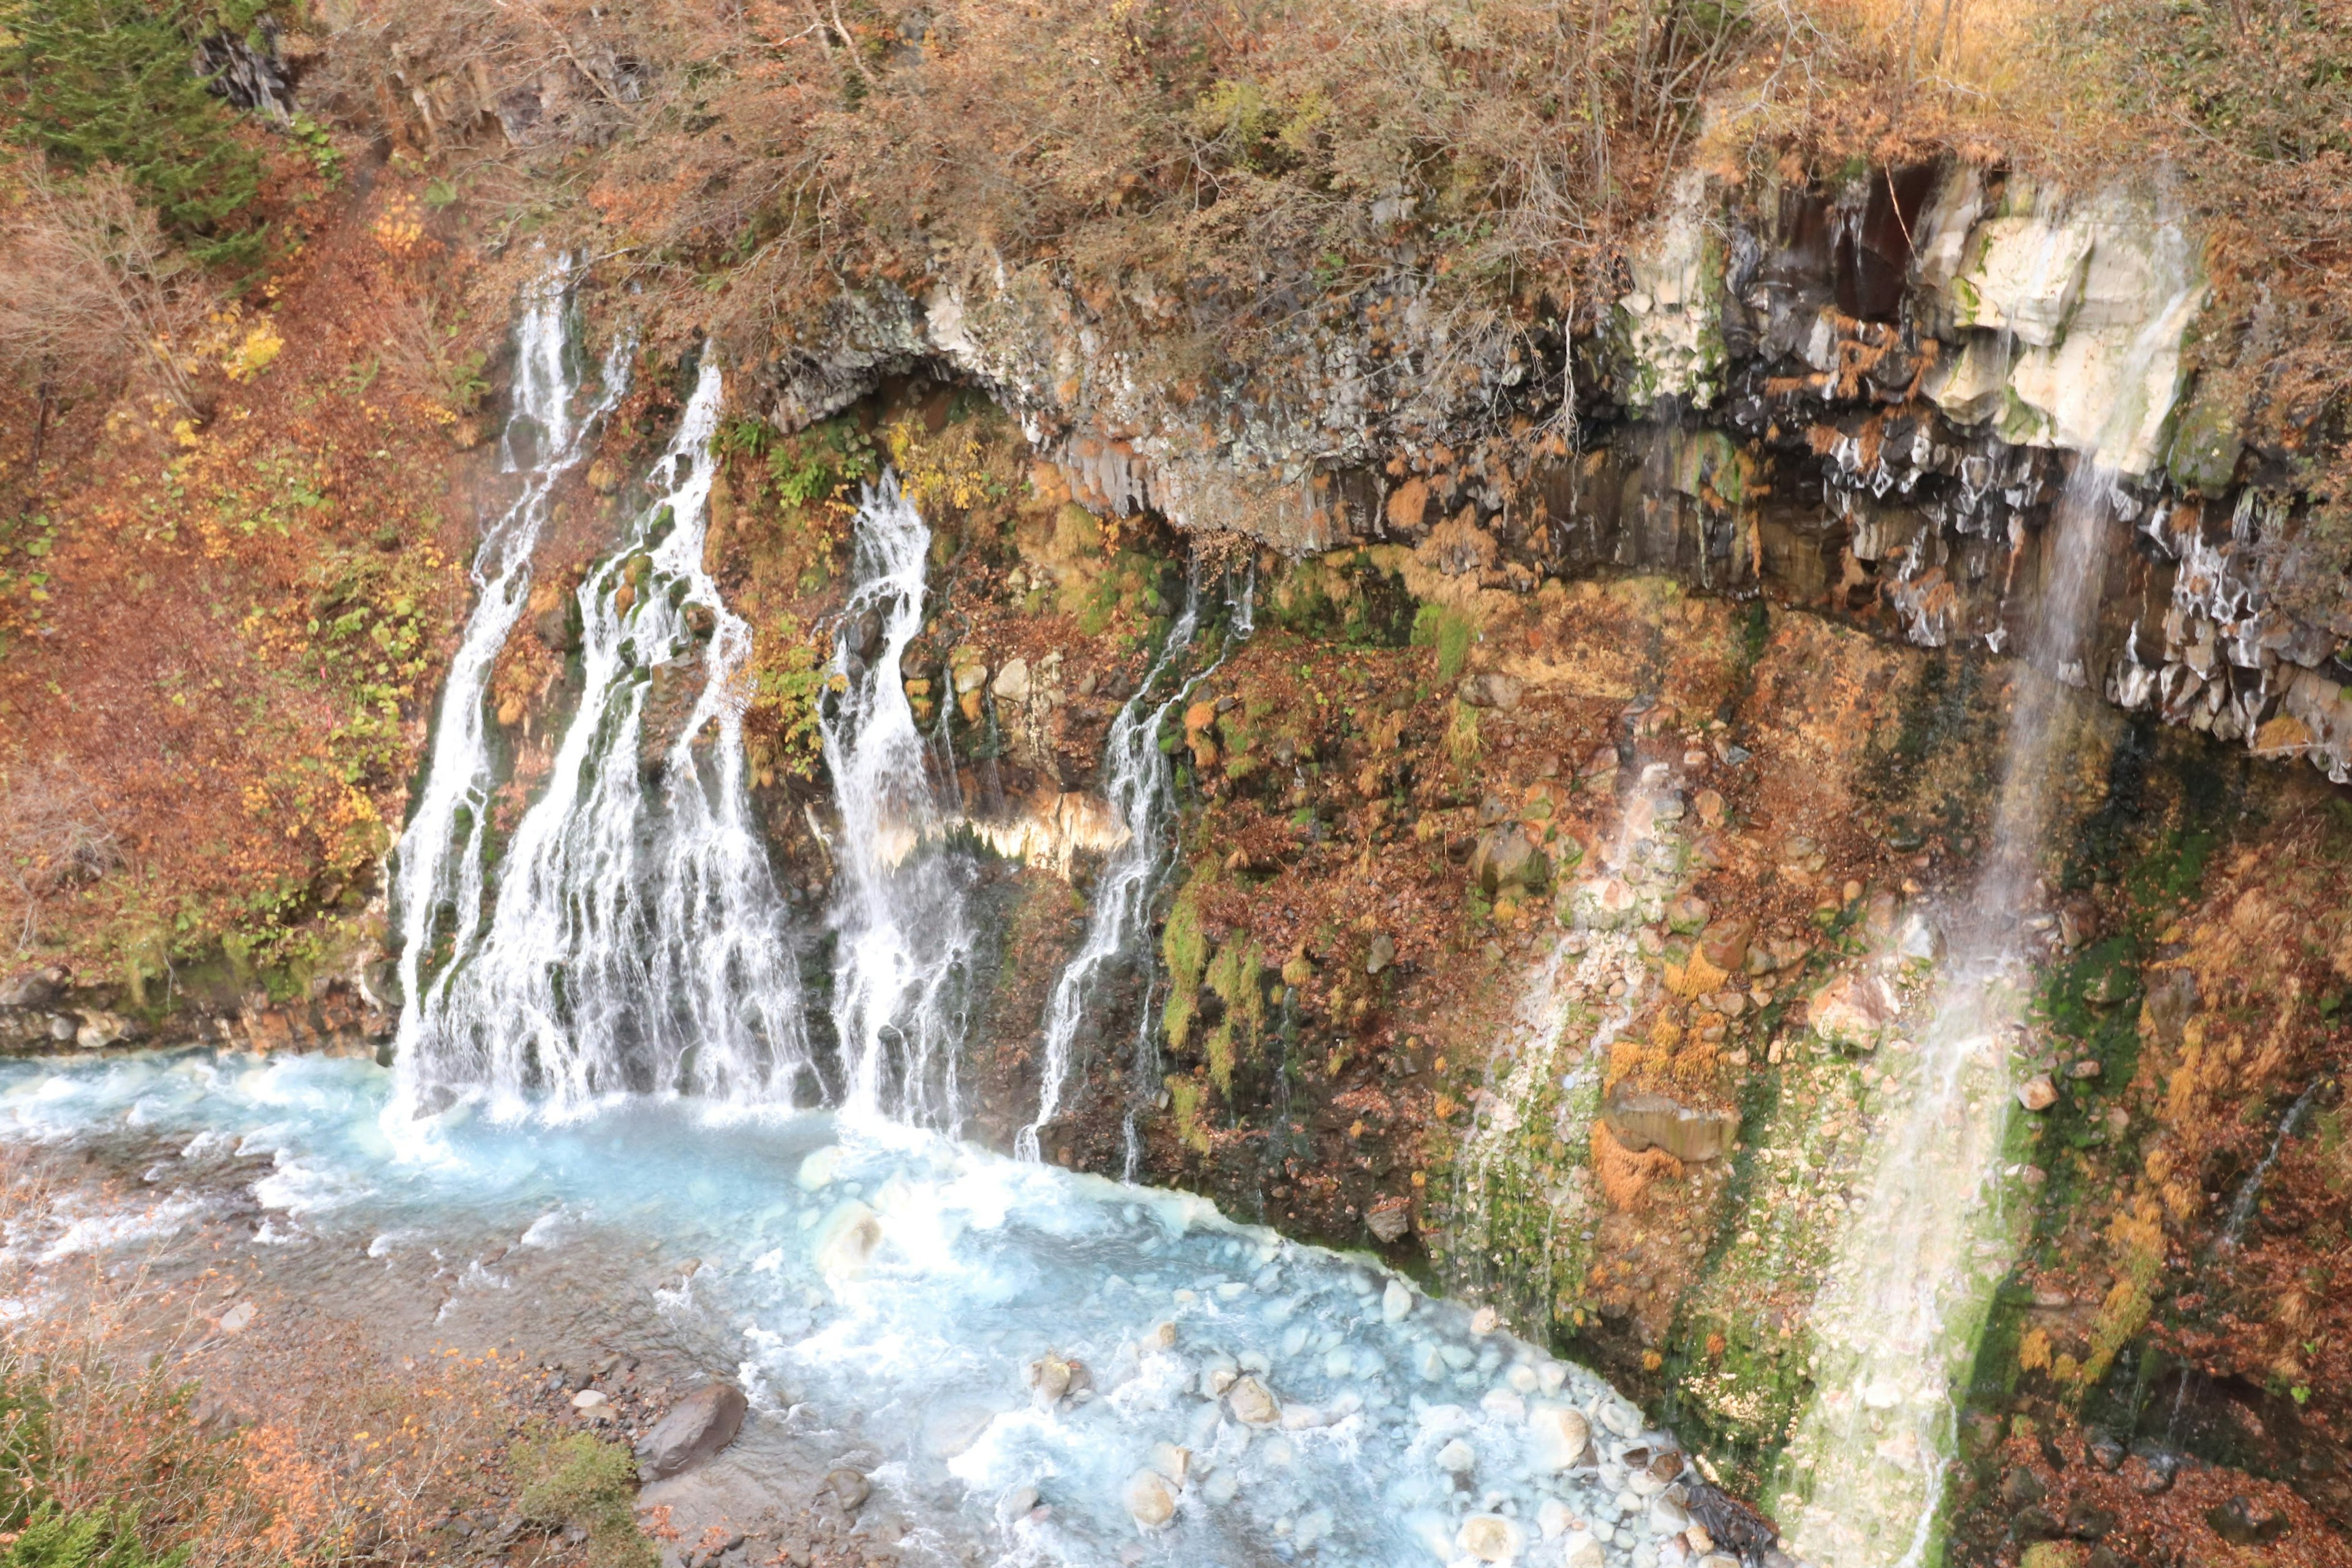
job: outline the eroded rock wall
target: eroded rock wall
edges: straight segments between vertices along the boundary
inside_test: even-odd
[[[2296,491],[2293,455],[2310,414],[2263,401],[2259,326],[2214,319],[2200,240],[2145,192],[2068,193],[1960,163],[1864,172],[1847,180],[1724,189],[1688,175],[1663,223],[1622,257],[1616,299],[1580,313],[1551,300],[1513,315],[1451,310],[1402,241],[1387,273],[1343,300],[1306,300],[1244,363],[1199,363],[1186,301],[1147,281],[1090,291],[1049,267],[1010,269],[976,258],[920,300],[886,289],[842,300],[830,336],[766,367],[778,422],[798,424],[844,406],[887,374],[924,363],[980,383],[1017,414],[1085,506],[1108,515],[1152,509],[1195,533],[1239,533],[1297,556],[1359,543],[1402,543],[1487,588],[1616,571],[1665,572],[1704,589],[1820,608],[1920,646],[2012,650],[2032,615],[2050,512],[2074,483],[2112,531],[2095,651],[2078,679],[2117,704],[2352,780],[2352,669],[2338,658],[2352,630],[2326,592],[2288,592],[2309,501]]]

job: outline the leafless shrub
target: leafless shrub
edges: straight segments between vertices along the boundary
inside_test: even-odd
[[[383,363],[396,384],[428,406],[438,419],[469,414],[487,387],[482,373],[487,357],[479,349],[469,346],[450,309],[431,290],[397,295],[386,307],[387,331],[383,342]]]
[[[45,382],[107,383],[137,365],[151,371],[162,393],[186,411],[193,407],[189,377],[177,354],[204,314],[210,296],[194,265],[163,236],[152,211],[140,202],[128,174],[107,166],[71,178],[32,162],[18,171],[15,202],[0,214],[0,360],[30,371]]]
[[[18,952],[29,951],[38,937],[38,910],[43,900],[73,887],[94,881],[121,864],[119,838],[106,822],[96,793],[64,763],[54,762],[15,768],[0,776],[0,873],[19,906]]]

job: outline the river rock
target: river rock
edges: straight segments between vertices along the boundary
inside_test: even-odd
[[[1706,926],[1700,940],[1699,950],[1709,964],[1727,974],[1738,974],[1745,969],[1754,934],[1754,922],[1742,917],[1711,921]]]
[[[1643,1418],[1639,1410],[1619,1399],[1602,1399],[1593,1411],[1601,1425],[1617,1436],[1630,1438],[1636,1436],[1642,1431]]]
[[[1462,1549],[1475,1558],[1486,1563],[1506,1563],[1517,1556],[1526,1542],[1524,1531],[1517,1521],[1497,1514],[1473,1514],[1462,1524],[1456,1542]]]
[[[1458,1475],[1466,1474],[1475,1468],[1476,1461],[1475,1452],[1467,1443],[1458,1437],[1450,1441],[1441,1447],[1435,1457],[1438,1466],[1448,1472]]]
[[[749,1405],[744,1394],[730,1383],[711,1383],[694,1391],[676,1404],[635,1446],[641,1480],[648,1483],[678,1474],[710,1458],[732,1442],[740,1431]]]
[[[845,1511],[853,1512],[862,1507],[871,1495],[871,1484],[867,1477],[856,1469],[844,1467],[833,1469],[825,1476],[825,1484],[833,1492],[836,1500]]]
[[[2048,1074],[2038,1074],[2017,1085],[2015,1093],[2020,1104],[2032,1112],[2046,1111],[2054,1104],[2058,1097],[2054,1084]]]
[[[90,1011],[82,1015],[82,1020],[74,1032],[74,1041],[79,1047],[85,1049],[100,1049],[121,1040],[130,1033],[131,1026],[128,1022],[118,1016],[104,1011]]]
[[[2242,1548],[2269,1543],[2284,1533],[2287,1522],[2284,1517],[2273,1510],[2255,1503],[2242,1496],[2233,1496],[2222,1504],[2207,1511],[2205,1518],[2214,1532],[2233,1547]]]
[[[1184,1485],[1191,1467],[1192,1452],[1188,1447],[1164,1441],[1154,1444],[1149,1454],[1150,1468],[1160,1474],[1172,1485],[1180,1489]]]
[[[1128,1511],[1139,1525],[1146,1529],[1160,1529],[1172,1521],[1177,1502],[1177,1489],[1158,1471],[1148,1468],[1135,1471],[1125,1485],[1124,1500]]]
[[[1548,879],[1549,868],[1543,853],[1528,839],[1523,829],[1514,825],[1497,828],[1482,837],[1474,853],[1470,869],[1473,881],[1484,892],[1493,895],[1510,889],[1539,890]]]
[[[1869,973],[1851,973],[1835,977],[1815,993],[1809,1002],[1808,1018],[1816,1034],[1827,1043],[1858,1050],[1874,1050],[1899,1012],[1899,1004],[1885,977]]]
[[[1588,1531],[1575,1530],[1566,1536],[1560,1559],[1562,1568],[1605,1568],[1606,1555],[1598,1540]]]
[[[17,976],[0,991],[0,1008],[46,1008],[54,1005],[65,995],[70,984],[70,973],[63,967],[51,966],[31,970]]]
[[[811,1153],[802,1161],[795,1177],[796,1184],[804,1192],[817,1192],[834,1180],[842,1152],[839,1145],[828,1145]]]
[[[993,696],[1000,701],[1016,706],[1027,704],[1032,689],[1030,668],[1025,658],[1016,658],[1008,661],[998,672],[992,684]]]
[[[1401,1280],[1391,1279],[1387,1284],[1382,1299],[1382,1317],[1384,1321],[1392,1323],[1401,1321],[1412,1312],[1413,1306],[1412,1293]]]
[[[667,756],[697,709],[708,676],[708,661],[698,654],[656,664],[652,668],[640,708],[639,763],[641,775],[648,779],[659,777]]]
[[[1280,1405],[1273,1395],[1255,1376],[1243,1376],[1232,1384],[1226,1394],[1228,1406],[1236,1419],[1250,1426],[1271,1426],[1280,1419]]]
[[[1367,1214],[1367,1226],[1375,1238],[1383,1245],[1391,1245],[1402,1239],[1411,1229],[1411,1201],[1403,1196],[1391,1196],[1376,1201]]]
[[[1622,1084],[1611,1093],[1601,1110],[1601,1119],[1616,1141],[1630,1152],[1637,1153],[1657,1147],[1681,1160],[1693,1163],[1712,1162],[1728,1152],[1737,1132],[1739,1119],[1735,1111],[1688,1107],[1670,1096],[1654,1091],[1629,1089]]]
[[[1584,1458],[1591,1445],[1591,1425],[1583,1414],[1572,1407],[1555,1404],[1539,1404],[1529,1411],[1528,1421],[1534,1436],[1537,1464],[1554,1472],[1572,1467]]]
[[[883,1237],[880,1223],[870,1207],[860,1200],[849,1199],[836,1206],[819,1227],[814,1259],[819,1270],[830,1278],[851,1279],[862,1275]]]
[[[1071,1390],[1074,1381],[1073,1364],[1055,1352],[1048,1352],[1025,1368],[1025,1376],[1039,1406],[1049,1410],[1055,1408]]]

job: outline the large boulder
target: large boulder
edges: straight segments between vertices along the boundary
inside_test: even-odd
[[[635,1447],[641,1479],[648,1483],[677,1475],[709,1459],[732,1442],[740,1431],[748,1408],[746,1395],[730,1383],[712,1383],[698,1388],[676,1404]]]
[[[1901,1010],[1892,987],[1883,976],[1866,972],[1852,972],[1834,978],[1814,994],[1809,1004],[1808,1017],[1812,1028],[1824,1042],[1855,1050],[1875,1050]]]
[[[1540,890],[1549,880],[1549,865],[1541,850],[1536,847],[1519,826],[1510,826],[1493,830],[1480,838],[1470,867],[1473,879],[1482,891],[1491,895],[1508,889]]]
[[[1601,1118],[1619,1144],[1633,1154],[1656,1147],[1688,1163],[1717,1160],[1729,1152],[1740,1121],[1737,1112],[1688,1106],[1665,1094],[1621,1087],[1611,1092],[1601,1110]]]

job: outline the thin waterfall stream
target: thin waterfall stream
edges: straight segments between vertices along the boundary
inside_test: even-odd
[[[1996,1287],[2011,1264],[2021,1214],[2002,1200],[2003,1148],[2014,1102],[2011,1056],[2034,980],[2023,942],[2022,915],[2038,902],[2037,877],[2070,745],[2072,693],[2096,679],[2088,665],[2098,589],[2126,478],[2114,462],[2169,411],[2126,403],[2082,414],[2099,442],[2077,456],[2042,537],[2041,585],[2013,671],[2015,684],[1988,861],[1965,905],[1951,912],[1949,953],[1904,1088],[1879,1135],[1862,1204],[1814,1309],[1816,1391],[1783,1464],[1803,1510],[1790,1532],[1802,1554],[1822,1568],[1916,1568],[1931,1551],[1958,1432],[1954,1390],[1964,1377]],[[2168,224],[2143,258],[2151,312],[2139,323],[2122,384],[2138,387],[2158,355],[2177,353],[2187,305],[2203,289],[2183,235]]]
[[[953,780],[937,777],[899,673],[907,649],[924,626],[929,529],[890,476],[867,489],[855,522],[853,585],[844,611],[820,728],[840,821],[835,847],[842,876],[828,921],[836,937],[832,1016],[847,1077],[842,1105],[850,1113],[955,1132],[963,1120],[956,1059],[964,1040],[966,995],[975,937],[968,908],[971,877],[967,859],[940,839],[956,814],[949,802]]]
[[[1169,872],[1166,853],[1177,810],[1173,764],[1160,745],[1163,728],[1252,629],[1251,584],[1245,582],[1231,605],[1234,618],[1217,658],[1184,677],[1167,696],[1160,696],[1163,679],[1189,655],[1200,624],[1200,584],[1189,582],[1184,605],[1139,685],[1114,719],[1106,746],[1106,795],[1123,836],[1110,851],[1096,879],[1084,940],[1058,974],[1043,1019],[1039,1101],[1034,1120],[1018,1130],[1014,1152],[1024,1160],[1040,1159],[1039,1131],[1060,1113],[1086,1005],[1121,957],[1135,955],[1146,973],[1145,997],[1139,1012],[1137,1089],[1149,1082],[1148,1057],[1157,1021],[1149,1004],[1153,963],[1149,951],[1155,900]],[[1131,1168],[1135,1139],[1131,1110],[1125,1122]]]

